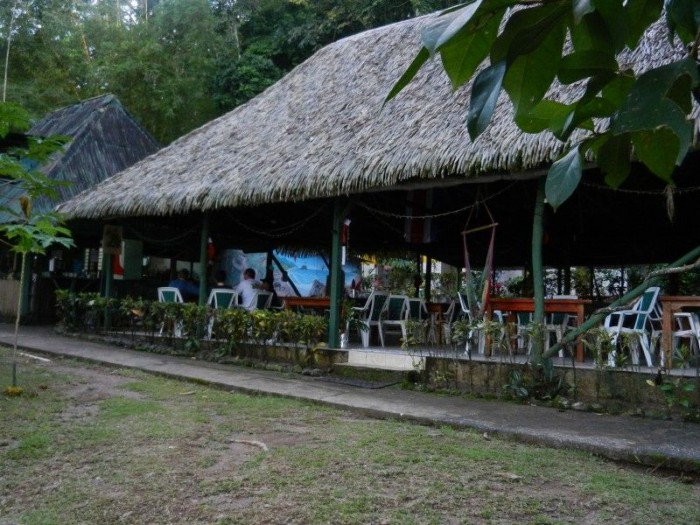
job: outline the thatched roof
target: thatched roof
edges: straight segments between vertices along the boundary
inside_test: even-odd
[[[104,183],[63,205],[60,210],[73,218],[88,218],[183,214],[195,211],[336,196],[393,186],[412,179],[438,179],[451,176],[474,177],[492,172],[503,173],[521,172],[552,161],[563,146],[549,133],[523,134],[512,124],[510,103],[502,97],[493,124],[476,142],[470,142],[465,123],[469,86],[453,93],[437,59],[423,67],[410,86],[382,110],[382,101],[420,48],[420,30],[437,15],[430,15],[358,34],[323,48],[258,97],[185,136]],[[644,70],[667,61],[673,53],[660,23],[634,53],[622,57],[623,65],[632,64]]]
[[[68,185],[59,187],[59,202],[69,199],[126,168],[158,150],[159,145],[151,135],[137,123],[114,95],[102,95],[52,112],[39,121],[28,131],[27,135],[43,137],[58,135],[70,137],[62,152],[53,156],[49,163],[40,168],[50,178],[57,181],[69,181]],[[15,186],[7,186],[0,198],[0,206],[11,206],[22,191]],[[35,203],[35,209],[43,209],[50,205],[45,202]]]

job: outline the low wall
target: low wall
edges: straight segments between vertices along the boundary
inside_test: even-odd
[[[606,410],[630,410],[636,408],[660,411],[664,408],[665,401],[660,391],[647,383],[656,379],[656,372],[643,372],[638,369],[629,369],[554,367],[555,380],[548,384],[535,381],[535,373],[530,366],[503,361],[479,361],[434,357],[427,357],[424,372],[408,374],[430,389],[457,391],[473,395],[498,398],[518,398],[514,389],[520,387],[530,390],[539,389],[536,395],[538,399],[546,398],[548,393],[554,394],[561,386],[560,395],[570,403],[581,402],[588,406],[597,405]],[[298,362],[304,351],[291,345],[268,347],[257,355],[267,360],[282,362]],[[324,368],[348,361],[348,351],[324,349],[315,351],[312,359],[315,365]],[[694,369],[686,372],[685,380],[699,383]],[[693,406],[700,406],[700,389],[695,389]],[[514,380],[513,371],[520,375],[521,381]],[[343,376],[352,372],[344,367]],[[362,374],[361,368],[356,373]]]
[[[516,388],[521,387],[528,390],[539,389],[539,398],[555,392],[560,386],[564,388],[562,395],[568,399],[591,403],[606,404],[617,401],[638,406],[659,403],[659,393],[646,382],[655,378],[655,373],[646,373],[636,370],[603,368],[599,369],[563,367],[554,367],[554,380],[548,383],[536,382],[536,377],[542,377],[528,365],[496,361],[476,361],[430,358],[427,363],[428,383],[452,385],[456,388],[467,393],[498,397],[504,396],[517,397]]]

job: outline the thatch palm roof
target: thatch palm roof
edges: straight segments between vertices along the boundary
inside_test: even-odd
[[[41,167],[41,171],[55,181],[66,181],[70,184],[58,188],[60,202],[71,198],[158,150],[159,144],[145,129],[140,126],[113,95],[103,95],[54,111],[40,120],[28,131],[26,135],[42,137],[57,135],[66,136],[69,140],[60,153],[55,154],[47,164]],[[16,206],[15,202],[22,189],[9,184],[3,191],[0,201],[0,206]],[[46,209],[48,202],[35,203],[35,210]]]
[[[394,186],[413,179],[432,180],[455,176],[471,178],[488,173],[506,174],[525,171],[552,161],[563,147],[549,132],[532,135],[522,133],[512,124],[510,103],[502,96],[493,124],[476,142],[470,142],[465,123],[470,86],[453,93],[437,59],[423,67],[410,86],[382,110],[382,101],[420,48],[420,30],[437,15],[430,15],[358,34],[323,48],[258,97],[194,131],[118,175],[63,205],[60,210],[73,218],[89,218],[184,214],[197,211],[335,196]],[[653,29],[639,49],[622,57],[622,63],[644,70],[668,60],[677,50],[670,49],[661,23]],[[568,88],[562,88],[560,95],[566,97]]]

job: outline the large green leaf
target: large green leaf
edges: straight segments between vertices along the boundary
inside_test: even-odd
[[[497,36],[500,23],[505,11],[501,10],[484,16],[468,24],[459,32],[441,46],[439,50],[444,68],[454,88],[459,87],[470,79],[479,65],[488,55],[492,44]]]
[[[426,27],[422,32],[422,38],[423,44],[432,54],[436,53],[439,48],[460,32],[470,21],[481,4],[483,0],[472,0],[462,7],[443,14],[437,18],[435,22]]]
[[[618,70],[618,64],[615,56],[607,52],[594,50],[590,51],[580,51],[572,53],[563,57],[559,66],[558,77],[563,84],[570,84],[585,78],[597,75],[605,74],[610,75]]]
[[[668,26],[672,32],[675,31],[684,43],[688,44],[694,41],[698,32],[698,28],[700,25],[700,4],[695,0],[665,0],[665,7]]]
[[[393,86],[383,103],[384,105],[393,98],[406,87],[415,76],[424,63],[430,58],[430,54],[426,48],[422,48],[407,69]]]
[[[575,24],[571,27],[571,37],[573,46],[576,51],[585,51],[596,50],[615,54],[614,49],[613,38],[608,28],[599,12],[595,11],[583,17],[579,23]]]
[[[486,128],[489,124],[500,93],[503,79],[506,69],[506,63],[503,61],[492,65],[481,71],[475,79],[472,87],[470,105],[467,118],[467,126],[472,141],[476,139]]]
[[[513,104],[516,114],[528,111],[540,102],[549,88],[556,75],[561,57],[565,31],[563,25],[556,25],[551,28],[547,38],[543,40],[540,46],[528,54],[519,56],[509,65],[503,84],[505,89],[508,93]]]
[[[561,128],[566,117],[572,110],[572,106],[555,101],[544,99],[527,112],[523,112],[515,116],[515,121],[519,128],[528,133],[538,133],[547,129],[553,131]]]
[[[643,131],[632,133],[632,142],[634,146],[635,155],[656,175],[666,181],[670,182],[679,154],[679,150],[681,146],[678,136],[668,128],[660,128],[652,130]]]
[[[583,160],[578,145],[571,149],[568,153],[553,163],[549,170],[546,181],[545,188],[545,195],[548,202],[555,210],[572,195],[581,180],[582,174],[582,166]]]
[[[691,143],[693,127],[682,106],[690,95],[689,90],[698,85],[698,76],[697,67],[692,59],[687,58],[676,62],[647,71],[635,82],[611,127],[614,134],[650,131],[666,127],[676,135],[680,143],[677,153],[677,162],[680,163],[685,156]],[[688,92],[684,97],[682,93],[684,89]]]
[[[635,83],[634,73],[631,71],[621,72],[604,85],[601,89],[602,96],[616,106],[622,106]]]
[[[567,1],[560,0],[543,5],[520,10],[515,12],[508,20],[503,31],[493,44],[491,52],[491,62],[495,63],[505,59],[510,64],[520,56],[529,54],[534,52],[551,38],[552,33],[558,35],[564,32],[566,19],[570,12],[570,6]]]
[[[629,32],[628,29],[627,19],[623,4],[623,0],[593,0],[597,11],[600,15],[604,23],[608,29],[608,32],[612,38],[613,49],[616,53],[621,51],[624,48],[626,39]]]
[[[670,131],[677,137],[679,143],[676,149],[676,162],[680,164],[688,151],[691,143],[693,130],[693,123],[687,119],[682,110],[674,103],[667,99],[657,100],[651,99],[654,104],[644,107],[636,107],[625,112],[623,116],[621,112],[611,128],[614,134],[645,132],[650,132],[664,128]]]
[[[558,138],[563,141],[567,140],[573,131],[578,127],[586,127],[586,129],[593,129],[592,121],[589,125],[584,125],[585,122],[595,118],[603,118],[610,117],[617,109],[617,107],[604,98],[598,97],[589,100],[581,101],[574,105],[574,109],[564,123],[560,130],[552,130]]]
[[[657,20],[660,16],[663,4],[663,0],[636,0],[638,1],[629,2],[625,5],[626,17],[629,31],[626,40],[626,44],[630,49],[634,49],[638,44],[641,37],[648,26]]]
[[[605,176],[606,184],[614,188],[619,187],[629,175],[631,166],[631,144],[629,135],[625,134],[623,135],[608,135],[606,141],[597,149],[596,156],[597,163],[601,169]]]
[[[692,98],[693,80],[690,75],[680,75],[665,93],[666,97],[674,102],[688,115],[692,110],[693,105]]]
[[[576,24],[580,23],[584,16],[594,11],[595,7],[592,2],[592,0],[573,0],[573,5],[574,23]]]
[[[460,6],[447,10],[423,30],[422,35],[423,46],[411,64],[392,88],[386,98],[384,104],[393,98],[406,87],[429,58],[439,51],[445,69],[452,83],[455,88],[469,80],[478,66],[488,54],[491,44],[496,37],[499,25],[506,7],[516,4],[516,0],[476,0]],[[484,8],[479,12],[479,16],[475,16],[482,3]]]

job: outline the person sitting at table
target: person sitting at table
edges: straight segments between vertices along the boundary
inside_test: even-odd
[[[249,311],[255,310],[257,306],[257,292],[261,287],[261,283],[256,278],[255,270],[251,268],[247,268],[243,274],[243,280],[234,287],[234,291],[238,292],[239,296],[239,302],[242,307]]]
[[[178,271],[177,277],[169,282],[168,286],[176,288],[179,290],[182,297],[185,302],[192,302],[197,301],[199,294],[199,287],[189,279],[189,271],[183,268]]]

